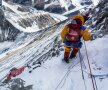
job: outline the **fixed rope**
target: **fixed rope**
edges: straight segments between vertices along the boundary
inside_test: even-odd
[[[69,67],[67,68],[69,68],[65,75],[63,77],[60,81],[57,86],[54,90],[57,90],[63,81],[65,78],[66,80],[66,78],[71,71],[71,69],[75,67],[79,62],[78,62],[72,66],[71,64]]]
[[[98,89],[95,77],[93,77],[96,88],[96,90],[98,90]]]
[[[81,53],[79,49],[79,56],[81,68],[82,78],[83,78],[85,90],[87,90],[86,84],[85,80],[84,75],[82,64],[83,59]]]
[[[89,59],[87,50],[86,45],[84,40],[83,39],[85,48],[87,59],[89,68],[91,81],[92,81],[93,90],[96,90],[94,81],[92,75],[91,67]]]
[[[60,85],[66,77],[70,72],[70,70],[68,70],[64,76],[60,81],[55,89],[56,90],[57,90]],[[71,65],[68,67],[71,68]],[[75,65],[72,67],[73,68]]]

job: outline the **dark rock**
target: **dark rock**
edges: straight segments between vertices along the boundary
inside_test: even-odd
[[[44,4],[37,4],[33,7],[36,8],[38,10],[43,10],[44,8]]]
[[[75,6],[72,4],[71,4],[68,9],[69,10],[71,10],[75,8],[77,6]]]
[[[25,86],[25,81],[21,80],[23,79],[18,78],[14,79],[7,83],[9,84],[7,85],[10,90],[32,90],[32,85]]]
[[[51,3],[51,0],[47,0],[49,1],[45,1],[45,4],[47,4]]]
[[[22,6],[20,7],[19,7],[16,9],[22,12],[30,12],[30,9],[28,7]]]
[[[2,4],[2,0],[0,0],[0,7]]]
[[[87,22],[90,30],[91,29],[92,29],[92,33],[94,34],[96,38],[101,37],[102,37],[107,34],[108,34],[108,24],[107,26],[108,20],[108,12],[107,11],[108,7],[107,4],[108,6],[108,1],[104,0],[101,0],[99,4],[98,4],[96,8],[94,8],[94,11],[93,9],[91,20],[90,18]],[[88,23],[92,22],[92,24],[91,25]]]
[[[0,42],[6,41],[9,40],[14,41],[17,36],[17,35],[19,32],[19,30],[18,30],[9,22],[5,19],[3,10],[4,9],[0,8],[0,29],[1,27],[0,32]]]
[[[81,5],[91,5],[93,2],[90,0],[82,0]]]
[[[34,0],[34,7],[38,10],[43,10],[45,5],[45,0]]]
[[[52,13],[62,13],[66,10],[59,5],[51,5],[44,10]]]
[[[29,6],[32,5],[32,0],[13,0],[13,3],[16,3]]]

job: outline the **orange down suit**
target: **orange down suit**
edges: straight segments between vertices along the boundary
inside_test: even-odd
[[[87,28],[84,29],[86,30],[80,30],[80,34],[82,35],[80,35],[83,39],[84,40],[86,41],[91,40],[91,34],[89,33]],[[69,32],[69,28],[66,24],[61,31],[61,38],[63,43],[66,38],[66,36]],[[82,21],[82,27],[84,23],[84,19],[83,16],[79,15],[77,15],[73,17],[73,19],[78,18]],[[64,47],[64,51],[70,53],[70,52],[72,48],[73,47],[65,45]],[[73,48],[74,53],[76,54],[78,52],[79,48]]]

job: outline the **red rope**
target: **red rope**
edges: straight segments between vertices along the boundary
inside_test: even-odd
[[[87,59],[89,67],[91,80],[92,80],[93,90],[97,90],[95,88],[95,85],[93,81],[92,73],[90,63],[88,55],[86,45],[84,40],[85,52],[86,50]]]

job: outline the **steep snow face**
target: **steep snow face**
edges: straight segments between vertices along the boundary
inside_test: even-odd
[[[31,43],[25,47],[19,50],[17,49],[16,51],[8,53],[6,57],[1,59],[0,60],[6,60],[1,62],[0,65],[0,79],[1,81],[3,77],[8,74],[9,70],[14,67],[18,67],[26,65],[29,67],[26,67],[25,71],[16,77],[13,77],[12,80],[5,85],[5,84],[0,86],[0,89],[3,90],[12,90],[14,87],[14,89],[25,90],[51,90],[83,90],[86,88],[87,90],[93,90],[91,79],[89,76],[90,75],[89,71],[89,67],[87,61],[87,57],[84,45],[81,50],[81,54],[82,56],[84,61],[81,60],[81,63],[83,67],[84,79],[83,79],[82,75],[81,70],[79,54],[77,54],[77,57],[69,61],[71,62],[68,64],[62,61],[63,55],[63,45],[59,38],[60,28],[61,30],[62,26],[56,26],[49,30],[45,31]],[[107,53],[108,49],[107,42],[108,44],[108,36],[105,36],[105,37],[92,41],[86,42],[87,50],[87,52],[89,56],[90,63],[92,71],[92,73],[96,81],[97,86],[98,90],[107,90],[105,89],[108,88],[107,82],[108,84],[108,72],[107,74],[108,68],[108,57]],[[84,85],[84,80],[85,78],[86,87]],[[41,65],[39,64],[40,62],[41,64]],[[104,48],[103,46],[104,43]]]
[[[89,28],[94,35],[94,38],[101,37],[107,34],[108,34],[108,24],[107,26],[108,20],[108,1],[104,0],[101,0],[101,1],[93,11],[91,15],[91,17],[87,23]]]
[[[107,52],[108,54],[108,48],[107,44],[108,40],[107,37],[108,39],[108,35],[107,35],[102,38],[98,38],[95,40],[86,44],[88,51],[89,58],[92,62],[91,66],[92,68],[92,73],[95,75],[108,75],[108,71],[107,73],[108,67],[108,57]]]

